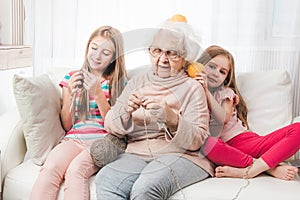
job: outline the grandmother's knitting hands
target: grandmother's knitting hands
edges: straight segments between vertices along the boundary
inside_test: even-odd
[[[177,113],[171,108],[169,106],[165,100],[153,98],[148,98],[137,92],[134,92],[129,96],[126,111],[130,114],[137,110],[138,108],[142,107],[149,111],[152,120],[158,123],[162,123],[167,125],[172,131],[176,131],[177,129],[179,118]]]
[[[145,98],[145,100],[142,104],[145,109],[149,110],[151,116],[156,122],[161,124],[162,123],[166,124],[166,125],[172,132],[177,130],[179,119],[178,115],[173,109],[169,107],[168,103],[164,100],[160,99],[149,99]]]
[[[168,105],[165,100],[152,99],[148,99],[146,98],[144,102],[142,104],[145,109],[149,110],[150,115],[151,115],[154,120],[155,121],[161,123],[166,123],[167,121],[167,111],[170,109]]]
[[[169,108],[166,102],[156,99],[152,99],[145,97],[139,93],[137,92],[135,92],[131,94],[128,99],[128,105],[127,110],[130,114],[142,106],[143,107],[147,110],[149,110],[151,115],[156,122],[161,122],[166,123],[166,116],[167,118],[166,110],[169,109]]]
[[[127,112],[131,114],[132,113],[142,106],[142,103],[145,101],[144,96],[137,92],[135,92],[131,94],[128,99],[127,108]]]

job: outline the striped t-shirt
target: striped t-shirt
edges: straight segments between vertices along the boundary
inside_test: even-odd
[[[89,104],[90,110],[85,119],[86,119],[85,122],[81,120],[79,115],[78,108],[79,95],[77,92],[77,95],[75,99],[75,121],[72,128],[67,132],[65,137],[68,138],[84,140],[88,140],[92,139],[103,138],[107,133],[104,128],[104,121],[98,108],[98,106],[92,94],[89,94],[89,100],[90,98]],[[72,71],[65,75],[65,76],[61,82],[59,83],[60,87],[68,87],[68,83],[70,79],[70,78],[75,72],[76,71]],[[100,82],[100,83],[107,100],[109,101],[109,89],[108,80],[104,80]]]

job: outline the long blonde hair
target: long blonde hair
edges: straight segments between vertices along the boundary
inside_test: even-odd
[[[88,58],[87,57],[90,43],[96,36],[101,36],[110,40],[113,42],[115,49],[114,55],[110,64],[106,68],[102,75],[105,79],[109,79],[109,85],[110,105],[114,105],[116,101],[116,98],[120,95],[124,88],[127,77],[125,68],[124,49],[123,37],[119,30],[110,26],[101,26],[94,31],[91,35],[86,46],[85,57],[84,62],[81,69],[85,69],[91,72],[91,68],[88,62]],[[88,109],[86,105],[89,99],[87,92],[83,87],[82,95],[80,96],[78,105],[82,105],[78,109],[81,118],[85,118]]]
[[[239,102],[236,107],[237,111],[237,115],[240,120],[242,121],[243,125],[247,127],[248,129],[248,124],[247,119],[248,109],[246,103],[240,93],[237,87],[235,75],[235,72],[234,59],[231,53],[225,49],[221,47],[216,45],[212,45],[206,49],[197,61],[198,62],[203,63],[201,64],[206,65],[210,60],[219,55],[222,55],[228,58],[229,66],[229,72],[224,82],[224,87],[228,87],[232,89],[238,96],[239,98]]]

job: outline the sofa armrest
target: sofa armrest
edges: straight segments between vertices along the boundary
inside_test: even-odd
[[[293,123],[298,122],[300,122],[300,116],[297,116],[299,117],[295,117],[293,120]]]
[[[13,168],[20,164],[23,160],[26,153],[26,146],[22,127],[22,123],[20,121],[20,117],[17,108],[15,108],[5,113],[0,116],[0,124],[1,130],[0,139],[1,161],[1,182],[2,184],[8,171]]]

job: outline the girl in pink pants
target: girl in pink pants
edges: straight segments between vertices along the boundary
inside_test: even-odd
[[[202,147],[201,151],[204,155],[218,166],[215,170],[215,177],[230,177],[251,178],[265,171],[277,178],[288,180],[293,179],[298,171],[296,167],[281,164],[281,162],[290,157],[298,151],[300,147],[300,123],[295,123],[282,128],[271,133],[265,136],[259,136],[258,134],[248,131],[247,116],[247,107],[237,88],[235,79],[234,60],[232,55],[226,50],[221,47],[213,45],[207,48],[197,61],[205,65],[205,69],[202,73],[198,73],[196,79],[201,83],[205,90],[211,115],[211,129],[212,135],[216,136],[220,134],[220,138],[209,136]]]
[[[64,199],[69,200],[89,200],[89,178],[100,169],[95,165],[89,151],[91,144],[96,140],[103,137],[108,134],[104,129],[104,119],[111,105],[114,105],[116,99],[124,88],[126,75],[125,70],[123,41],[121,33],[115,28],[108,26],[102,26],[95,30],[90,37],[87,44],[84,63],[81,70],[69,72],[60,83],[62,90],[62,100],[61,121],[64,128],[67,132],[65,138],[51,151],[42,167],[35,183],[33,187],[30,200],[56,200],[62,183],[64,180]]]

